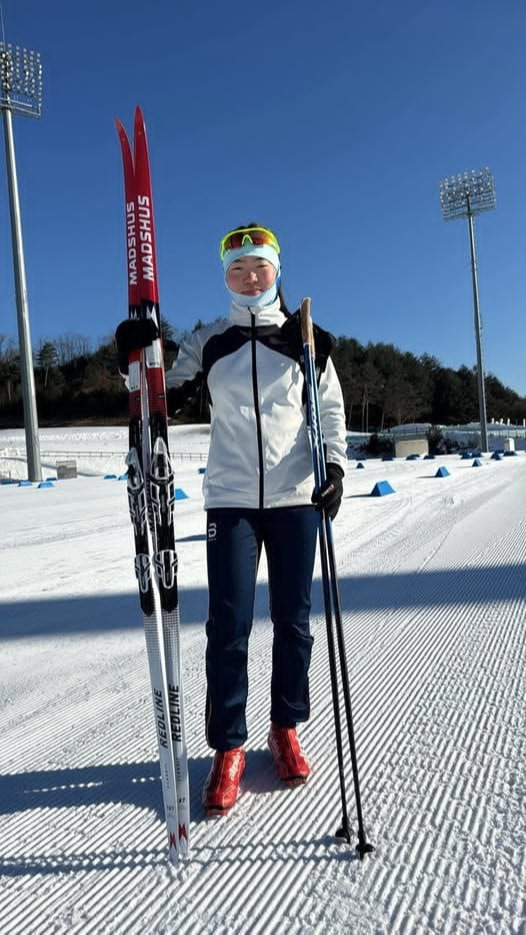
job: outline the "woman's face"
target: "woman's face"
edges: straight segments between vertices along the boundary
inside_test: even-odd
[[[257,296],[267,290],[274,284],[276,277],[276,270],[270,262],[262,257],[248,255],[235,260],[227,269],[226,278],[227,284],[232,291],[246,295]]]

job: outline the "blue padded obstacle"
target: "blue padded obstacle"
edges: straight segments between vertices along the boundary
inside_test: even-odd
[[[388,481],[384,480],[376,483],[372,491],[371,492],[370,496],[383,496],[395,492],[391,485],[390,485]]]
[[[176,500],[187,499],[188,495],[180,488],[176,488],[175,491],[175,498]]]
[[[406,456],[406,460],[409,461],[419,460],[420,456],[419,454],[415,453],[414,453]]]
[[[460,456],[462,460],[468,460],[472,458],[474,454],[470,451],[464,451]]]
[[[117,478],[116,474],[110,474],[112,473],[104,475],[104,479],[117,479]]]
[[[449,472],[445,466],[444,466],[439,467],[439,468],[434,476],[437,477],[443,477],[450,476]]]
[[[11,485],[18,485],[19,482],[17,480],[10,478],[0,478],[0,485],[4,486]]]
[[[128,477],[128,473],[127,472],[120,475],[119,475],[117,479],[120,481],[127,481]]]
[[[427,454],[424,456],[424,460],[435,460],[435,457],[437,457],[433,454]]]
[[[395,458],[391,455],[383,455],[382,460],[383,461],[393,461],[394,459]]]
[[[364,464],[362,462],[358,462],[356,466],[356,469],[364,469]]]
[[[32,482],[28,480],[20,480],[18,484],[19,487],[32,487]]]
[[[475,458],[473,462],[472,467],[481,467],[482,465],[481,461],[477,458]]]
[[[55,489],[53,483],[49,480],[44,480],[46,481],[42,481],[38,484],[38,488],[48,488]]]
[[[199,467],[198,470],[198,474],[200,474],[202,475],[206,473],[206,467]]]
[[[514,450],[509,450],[511,451],[505,451],[504,453],[504,457],[516,456],[517,454],[518,453]]]
[[[499,451],[494,451],[491,457],[492,460],[502,460],[502,453]]]

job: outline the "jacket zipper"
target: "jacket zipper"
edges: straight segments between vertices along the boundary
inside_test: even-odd
[[[257,433],[259,468],[259,509],[263,509],[264,503],[264,484],[263,461],[263,449],[261,425],[261,416],[259,406],[259,399],[257,375],[256,362],[256,335],[255,314],[251,311],[251,341],[252,363],[252,381]]]

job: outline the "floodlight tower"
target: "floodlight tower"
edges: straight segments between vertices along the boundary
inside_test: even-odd
[[[486,407],[483,358],[477,275],[477,268],[473,219],[476,214],[496,208],[496,201],[494,180],[489,167],[453,176],[440,182],[440,196],[443,218],[448,221],[467,217],[469,233],[474,304],[474,318],[476,345],[481,451],[488,452]]]
[[[0,107],[3,117],[10,211],[14,271],[21,370],[21,377],[28,472],[28,479],[38,481],[42,479],[35,389],[22,235],[12,120],[12,113],[39,118],[41,113],[42,97],[42,69],[39,53],[0,43]]]

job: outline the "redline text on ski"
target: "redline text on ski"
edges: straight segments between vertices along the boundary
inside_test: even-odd
[[[163,696],[162,691],[154,688],[155,707],[157,718],[158,735],[160,744],[166,749],[168,745],[168,737],[163,708]]]
[[[172,739],[181,743],[182,737],[181,710],[179,692],[179,687],[168,684],[168,691],[170,706],[170,715]]]

